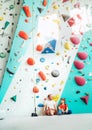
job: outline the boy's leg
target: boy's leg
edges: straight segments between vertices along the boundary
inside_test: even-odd
[[[70,110],[68,110],[68,114],[72,114],[72,111]]]
[[[64,114],[72,114],[72,111],[71,110],[67,110],[69,111]]]
[[[60,115],[62,114],[62,110],[59,109],[57,114]]]

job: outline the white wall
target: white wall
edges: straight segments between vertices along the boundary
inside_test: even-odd
[[[18,70],[10,86],[4,99],[2,105],[1,103],[0,108],[5,110],[8,116],[13,115],[30,115],[34,110],[34,95],[32,90],[34,85],[37,85],[40,91],[39,92],[39,93],[35,95],[39,97],[36,100],[37,105],[44,102],[44,98],[46,98],[49,93],[53,93],[54,99],[56,96],[57,100],[61,94],[63,89],[72,64],[77,51],[78,51],[78,46],[74,47],[74,45],[70,42],[70,38],[72,35],[72,33],[76,33],[74,34],[81,40],[82,36],[80,31],[80,27],[83,27],[81,31],[84,32],[92,28],[87,27],[86,24],[90,24],[90,21],[86,20],[85,18],[89,19],[87,10],[85,9],[89,9],[86,7],[88,6],[90,10],[90,5],[91,1],[90,0],[86,2],[87,1],[80,0],[80,2],[79,2],[81,7],[78,9],[73,6],[79,1],[72,1],[63,3],[62,4],[61,0],[58,1],[54,0],[53,1],[44,18],[40,17],[39,18],[37,32],[35,35],[34,43],[30,45],[30,47],[24,57],[23,57],[21,65]],[[33,52],[33,44],[35,44],[35,48],[39,41],[41,45],[46,42],[51,39],[49,38],[56,38],[57,42],[56,49],[54,54],[41,54],[41,53],[36,51],[35,49]],[[0,24],[3,28],[3,26],[6,20],[10,20],[10,24],[14,21],[15,25],[13,26],[16,26],[16,22],[17,21],[16,17],[12,18],[8,15],[11,13],[15,14],[15,13],[19,14],[19,13],[21,5],[14,4],[14,9],[10,10],[6,8],[13,4],[14,0],[12,1],[7,2],[7,6],[5,3],[1,4],[0,13],[3,9],[3,13],[5,10],[6,16],[0,23]],[[65,14],[70,17],[74,17],[77,23],[73,28],[68,25],[67,20],[65,23],[61,15]],[[5,49],[9,42],[8,43],[7,37],[3,36],[5,37],[0,36],[0,52]],[[3,75],[5,64],[7,60],[8,54],[7,55],[5,59],[0,59],[0,69],[2,69],[2,71],[0,71],[0,82],[1,82]],[[55,26],[56,32],[53,28],[53,33],[51,34],[49,29],[48,26],[44,26],[43,30],[42,24],[44,25],[43,21],[45,22],[47,21],[48,23],[48,19],[52,25],[53,22],[54,26]],[[33,57],[34,56],[36,63],[34,66],[29,66],[26,62],[26,61],[29,56]],[[38,74],[39,70],[42,70],[46,75],[47,79],[46,81],[42,81],[39,77]],[[52,77],[51,74],[52,70],[53,70],[55,69],[59,70],[60,76],[56,78]],[[11,34],[12,25],[11,24],[10,27],[5,30],[5,33],[9,33],[10,36]],[[65,49],[64,45],[66,41],[67,42],[68,42],[70,46],[70,50]],[[17,101],[13,102],[10,98],[15,95],[17,95]],[[81,23],[76,17],[77,13],[79,13],[82,18]],[[39,115],[42,108],[37,107],[37,111]],[[40,58],[44,58],[46,62],[40,62]],[[70,64],[66,64],[68,59],[70,55]],[[36,84],[35,82],[38,77],[40,81]],[[38,38],[37,33],[41,34],[40,38]],[[44,29],[46,31],[43,36]],[[0,32],[2,32],[2,29],[0,29]],[[34,71],[35,68],[38,71]],[[3,46],[1,44],[2,42]],[[11,45],[11,40],[10,43]]]

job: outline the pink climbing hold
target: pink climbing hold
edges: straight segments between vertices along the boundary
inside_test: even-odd
[[[89,95],[87,96],[80,97],[81,100],[86,104],[88,104]]]
[[[86,52],[78,52],[77,54],[80,59],[83,60],[87,59],[88,55]]]
[[[85,85],[86,81],[85,78],[84,78],[80,76],[75,76],[75,80],[78,85],[81,86]]]
[[[29,40],[27,39],[29,38],[26,32],[22,31],[20,31],[18,35],[25,40]]]
[[[74,45],[78,45],[80,43],[80,39],[77,37],[70,37],[70,40]]]
[[[84,63],[80,61],[76,60],[75,59],[74,64],[77,69],[83,69],[84,67]]]
[[[75,23],[75,19],[74,18],[70,18],[68,21],[68,23],[70,26],[71,28]]]
[[[31,14],[29,6],[23,6],[23,9],[27,17],[31,17]]]

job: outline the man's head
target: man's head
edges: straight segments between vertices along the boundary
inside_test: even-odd
[[[48,97],[49,100],[52,100],[52,94],[49,94]]]

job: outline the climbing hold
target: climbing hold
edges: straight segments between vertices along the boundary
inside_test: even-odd
[[[47,43],[44,48],[42,52],[42,54],[55,53],[56,43],[56,41],[57,40],[53,39]]]
[[[38,107],[44,107],[44,104],[40,103],[39,102]]]
[[[39,51],[39,52],[43,50],[43,49],[42,45],[38,44],[40,45],[37,45],[36,50]]]
[[[31,14],[29,6],[23,6],[23,9],[27,17],[31,17]]]
[[[77,37],[70,37],[70,40],[74,45],[78,45],[80,43],[80,39]]]
[[[36,98],[39,98],[39,96],[36,96]]]
[[[48,1],[47,3],[48,0],[43,0],[43,5],[44,7],[47,6]]]
[[[32,58],[28,58],[27,60],[27,64],[30,65],[34,65],[35,63],[34,59]]]
[[[64,21],[64,22],[68,20],[70,17],[69,15],[63,14],[62,13],[62,17]]]
[[[71,44],[69,42],[65,42],[64,47],[65,49],[70,50],[71,48]]]
[[[38,74],[43,81],[47,80],[46,79],[46,76],[41,70]]]
[[[36,80],[36,83],[39,83],[40,81],[40,79],[38,77]]]
[[[75,19],[74,18],[70,18],[68,21],[68,23],[70,26],[70,27],[74,25],[75,23]]]
[[[80,76],[75,76],[75,80],[78,85],[81,86],[85,85],[86,81],[85,78],[84,78]]]
[[[53,6],[54,9],[58,9],[58,6],[56,5]]]
[[[6,56],[6,54],[2,52],[0,54],[0,58],[5,58]]]
[[[77,89],[76,94],[79,94],[81,92],[78,90]]]
[[[82,60],[86,60],[88,56],[89,55],[85,52],[78,52],[77,54],[80,59]]]
[[[89,95],[87,96],[80,97],[81,100],[86,104],[88,104]]]
[[[36,85],[35,87],[34,85],[33,90],[34,93],[38,93],[39,91],[39,89]]]
[[[28,40],[29,37],[28,37],[27,33],[23,32],[25,31],[20,31],[18,35],[25,40]]]
[[[56,102],[60,99],[60,95],[58,94],[54,95],[56,96],[52,96],[52,99]]]
[[[47,90],[47,87],[44,87],[44,90]]]
[[[1,22],[4,18],[0,16],[0,20]]]
[[[9,74],[14,75],[14,71],[13,73],[10,69],[9,71],[9,68],[6,69]]]
[[[76,60],[75,59],[74,64],[77,69],[83,69],[84,67],[84,63],[80,61]]]
[[[41,63],[45,62],[45,58],[40,58],[40,62],[43,62]]]
[[[16,95],[12,97],[11,96],[11,100],[15,102],[16,102],[17,95],[16,97]]]
[[[54,77],[58,77],[60,74],[58,70],[53,70],[51,73],[52,76]]]
[[[38,7],[39,8],[37,8],[40,13],[42,13],[43,9]]]
[[[14,5],[10,5],[9,7],[9,11],[10,10],[14,8]]]
[[[8,26],[10,22],[8,21],[6,21],[4,27],[1,29],[6,29]]]
[[[62,2],[64,2],[62,3],[66,2],[70,0],[63,0]]]

